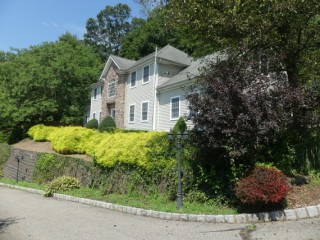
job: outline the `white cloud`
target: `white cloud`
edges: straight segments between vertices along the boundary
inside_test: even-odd
[[[47,27],[59,28],[59,25],[54,22],[49,22],[51,23],[46,22],[42,22],[42,26],[43,24],[46,28]]]
[[[56,22],[51,22],[51,25],[56,28],[59,28],[58,24],[54,23]]]
[[[66,30],[71,33],[78,35],[79,37],[83,37],[81,36],[86,32],[86,28],[84,27],[73,24],[65,24],[64,23],[63,28]]]
[[[42,22],[42,26],[43,25],[47,27],[51,26],[50,25],[50,24],[46,22]]]
[[[85,32],[86,34],[86,28],[72,23],[57,24],[56,22],[42,22],[42,25],[48,28],[53,28],[57,29],[61,32],[62,31],[69,32],[72,34],[76,35],[80,38],[82,38],[84,34]]]

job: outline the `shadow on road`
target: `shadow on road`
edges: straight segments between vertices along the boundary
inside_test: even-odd
[[[18,219],[14,217],[10,218],[4,219],[0,219],[0,233],[3,232],[4,232],[5,228],[6,228],[10,225],[17,223],[19,219]]]

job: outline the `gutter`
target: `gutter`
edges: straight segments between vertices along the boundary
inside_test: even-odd
[[[154,93],[153,110],[153,122],[152,126],[153,125],[152,129],[155,130],[156,130],[156,109],[157,93],[158,78],[157,65],[157,46],[156,48],[154,62],[154,83],[153,87],[154,89]]]

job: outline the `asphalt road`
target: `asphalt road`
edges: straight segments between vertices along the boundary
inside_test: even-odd
[[[240,239],[253,240],[263,239],[270,240],[296,240],[320,240],[320,218],[310,219],[288,222],[281,222],[263,223],[255,224],[256,228],[251,234],[250,238],[246,238],[248,233],[245,229],[250,224],[223,224],[182,222],[168,221],[157,219],[136,216],[112,211],[82,204],[42,197],[41,195],[0,187],[0,240],[58,240],[62,239],[75,240],[89,239],[96,240],[105,240],[109,239],[116,240],[141,240],[146,239],[159,240],[184,239],[182,240],[195,239],[236,240]]]

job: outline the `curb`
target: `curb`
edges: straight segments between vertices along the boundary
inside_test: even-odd
[[[260,222],[283,221],[292,221],[302,219],[320,217],[320,204],[318,205],[280,211],[267,212],[251,214],[223,215],[207,215],[185,214],[155,211],[132,207],[109,203],[106,202],[77,197],[61,194],[53,193],[54,198],[72,202],[76,202],[93,206],[130,214],[140,216],[156,218],[166,220],[181,221],[215,223],[255,223]],[[2,183],[0,183],[0,186],[29,192],[43,195],[44,191],[35,189]]]

